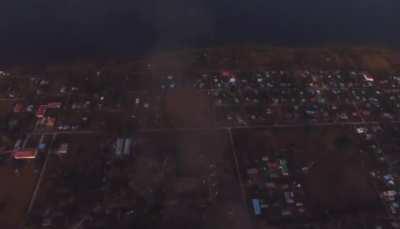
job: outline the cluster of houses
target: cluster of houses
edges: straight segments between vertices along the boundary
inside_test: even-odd
[[[400,187],[399,182],[400,174],[391,166],[392,162],[386,154],[382,146],[381,139],[386,130],[378,125],[371,125],[373,126],[356,127],[356,133],[361,137],[362,143],[362,152],[367,153],[373,161],[375,166],[369,171],[372,187],[378,195],[383,207],[385,208],[386,220],[382,223],[377,223],[377,228],[400,228],[400,224],[396,223],[400,212]],[[382,227],[383,223],[387,224],[386,227]]]
[[[255,216],[272,223],[276,223],[284,221],[289,222],[295,222],[298,220],[305,220],[310,216],[306,206],[305,205],[305,197],[304,188],[301,182],[297,180],[288,167],[288,160],[283,156],[270,156],[265,155],[260,158],[255,159],[246,171],[246,187],[248,200],[251,208]]]
[[[217,112],[217,118],[221,123],[243,125],[270,123],[283,123],[312,121],[319,122],[344,122],[359,121],[364,119],[377,121],[382,118],[388,118],[392,120],[399,120],[400,102],[395,92],[400,86],[397,76],[390,76],[378,77],[365,72],[319,71],[297,71],[293,72],[285,71],[248,72],[226,72],[207,74],[203,74],[194,82],[194,87],[203,90],[208,90],[214,101]]]
[[[46,80],[36,77],[32,84],[33,90],[40,89],[41,93],[37,95],[46,98],[47,93],[55,93],[60,99],[49,103],[43,103],[17,102],[13,109],[15,113],[24,112],[34,112],[38,120],[37,126],[49,129],[54,128],[61,130],[78,130],[83,128],[82,118],[93,120],[98,113],[119,111],[127,113],[137,128],[161,127],[166,126],[164,106],[165,98],[165,91],[185,88],[206,91],[212,101],[217,125],[227,126],[244,125],[260,125],[313,122],[350,122],[391,120],[400,121],[400,76],[394,75],[373,75],[367,72],[357,71],[318,71],[298,70],[294,71],[278,70],[247,72],[223,70],[221,71],[189,76],[183,80],[172,74],[151,78],[151,87],[144,88],[140,91],[129,91],[129,84],[124,88],[112,90],[106,90],[92,86],[90,92],[83,87],[61,84],[55,80]],[[63,112],[50,111],[62,107]],[[65,115],[70,112],[77,115]]]

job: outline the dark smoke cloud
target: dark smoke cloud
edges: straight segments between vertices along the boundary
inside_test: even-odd
[[[323,42],[359,42],[389,44],[397,45],[400,38],[400,2],[396,0],[348,0],[328,1],[312,0],[304,1],[284,0],[280,1],[260,0],[243,1],[237,0],[123,0],[116,1],[102,0],[29,0],[22,1],[9,0],[0,0],[0,63],[8,61],[20,61],[47,60],[82,57],[87,56],[137,54],[152,52],[165,48],[178,48],[205,45],[215,42],[246,42],[259,41],[267,43],[296,44],[308,45]]]

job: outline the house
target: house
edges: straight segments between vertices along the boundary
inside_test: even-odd
[[[123,153],[124,155],[128,155],[130,154],[132,139],[128,138],[129,139],[125,139],[124,149]]]
[[[20,113],[22,111],[23,107],[24,106],[20,103],[16,103],[13,110],[14,113]]]
[[[46,121],[46,126],[49,128],[53,128],[55,125],[56,119],[51,117],[48,117]]]
[[[32,112],[34,107],[32,106],[34,105],[28,105],[26,108],[27,113],[28,112]]]
[[[251,168],[247,170],[247,174],[250,175],[254,175],[258,174],[258,169],[256,168]]]
[[[367,132],[367,128],[361,127],[360,127],[356,129],[357,133],[359,134],[363,134]]]
[[[47,146],[45,143],[39,143],[37,147],[39,151],[40,152],[44,152],[46,150]]]
[[[118,138],[115,143],[114,148],[115,149],[114,151],[115,155],[119,157],[121,156],[125,156],[129,155],[131,151],[132,139],[130,138]]]
[[[61,108],[62,104],[61,102],[51,102],[47,104],[47,108],[51,108],[56,109]]]
[[[14,147],[15,150],[17,150],[21,148],[22,144],[22,140],[20,139],[18,139],[15,144]]]
[[[116,156],[121,156],[122,154],[124,140],[122,138],[118,138],[115,144],[115,150],[114,152]]]
[[[282,159],[278,161],[281,163],[280,164],[280,168],[282,172],[283,177],[284,176],[288,176],[289,175],[288,170],[288,168],[287,161]]]
[[[56,154],[67,154],[69,146],[67,143],[64,143],[60,145],[56,151]]]
[[[381,198],[382,198],[387,201],[394,201],[397,194],[397,192],[393,190],[388,190],[390,191],[385,191],[381,193]]]
[[[293,192],[284,192],[284,195],[286,203],[291,204],[295,203],[294,202],[293,198],[294,194]]]
[[[47,110],[47,105],[40,105],[38,109],[37,108],[36,117],[39,118],[43,118]]]
[[[284,216],[291,216],[292,214],[293,213],[289,210],[285,209],[286,210],[282,210],[281,215]]]
[[[13,152],[13,155],[14,159],[20,160],[23,159],[35,159],[37,155],[37,150],[35,149],[24,149],[22,150],[18,150]]]
[[[363,76],[364,80],[370,82],[374,82],[374,78],[371,76],[366,75],[368,74],[363,74]]]

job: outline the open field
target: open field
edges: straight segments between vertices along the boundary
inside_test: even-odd
[[[202,228],[249,228],[250,223],[247,211],[240,197],[240,191],[234,171],[231,147],[225,131],[180,132],[172,132],[133,135],[134,143],[131,150],[131,155],[123,159],[115,159],[107,137],[95,135],[81,135],[59,136],[55,142],[55,148],[58,144],[67,143],[71,146],[66,157],[52,156],[37,200],[28,223],[34,228],[40,228],[41,225],[50,224],[50,228],[67,228],[80,222],[88,228],[103,226],[104,227],[117,226],[123,228],[137,227],[144,228],[172,228],[181,227]]]
[[[26,212],[30,203],[33,192],[47,153],[46,151],[41,151],[36,159],[27,161],[15,160],[11,158],[2,158],[0,169],[0,178],[3,183],[0,194],[0,222],[1,228],[8,229],[13,229],[18,228],[22,225],[26,215]],[[39,141],[39,138],[30,138],[26,143],[26,147],[36,147]],[[48,136],[44,137],[42,142],[49,146],[51,138]]]
[[[0,199],[0,222],[1,228],[10,229],[17,228],[22,224],[21,220],[25,217],[25,212],[28,206],[35,183],[37,176],[34,172],[33,163],[28,163],[22,166],[24,167],[19,171],[20,175],[16,175],[13,168],[10,166],[6,166],[2,165],[0,168],[0,174],[1,180],[3,184],[1,188]]]

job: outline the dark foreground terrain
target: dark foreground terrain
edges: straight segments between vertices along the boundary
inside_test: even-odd
[[[134,61],[121,60],[112,62],[84,63],[44,66],[17,66],[0,72],[0,174],[3,184],[0,190],[0,229],[33,228],[94,228],[369,228],[399,228],[400,197],[399,174],[400,87],[399,60],[395,52],[386,50],[353,48],[307,49],[278,49],[272,48],[227,47],[162,54]]]

